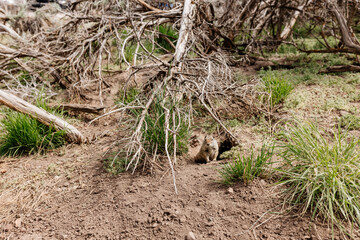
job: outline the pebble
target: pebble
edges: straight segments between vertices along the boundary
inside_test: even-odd
[[[22,223],[22,219],[21,218],[17,218],[15,221],[15,226],[16,228],[20,228]]]
[[[195,234],[194,233],[190,231],[185,237],[185,240],[195,240],[196,238],[195,239]]]
[[[234,192],[233,188],[229,187],[227,190],[227,193],[231,194],[235,193]]]
[[[5,169],[0,169],[0,173],[3,174],[7,172],[7,170]]]
[[[180,224],[181,223],[185,223],[186,221],[186,217],[185,216],[181,216],[179,219]]]

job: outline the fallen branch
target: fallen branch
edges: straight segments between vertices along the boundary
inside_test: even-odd
[[[145,2],[141,0],[134,0],[146,8],[153,11],[159,12],[163,12],[163,11],[150,5]]]
[[[360,72],[360,66],[354,65],[340,65],[336,66],[331,66],[324,70],[319,71],[319,73],[328,73],[345,72]]]
[[[3,104],[16,111],[29,115],[44,124],[48,126],[52,125],[58,130],[65,130],[67,138],[71,142],[80,143],[84,143],[85,139],[81,133],[73,126],[68,123],[62,119],[54,115],[49,113],[44,110],[33,105],[14,95],[4,91],[5,90],[0,90],[0,104]]]
[[[83,112],[96,114],[100,114],[100,110],[101,111],[105,109],[105,106],[92,106],[81,104],[49,104],[49,107],[54,108],[58,108],[60,109],[74,111]]]

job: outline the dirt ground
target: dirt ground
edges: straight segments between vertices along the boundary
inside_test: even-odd
[[[15,193],[2,192],[1,199],[3,203],[7,195],[12,198],[13,202],[8,202],[8,212],[2,208],[3,214],[7,213],[7,219],[2,217],[0,239],[151,239],[184,239],[191,230],[197,239],[314,239],[330,239],[331,229],[320,223],[312,224],[309,217],[300,218],[294,213],[281,212],[281,201],[278,195],[279,191],[270,180],[257,180],[249,186],[239,184],[229,187],[218,183],[219,177],[218,170],[224,161],[219,161],[201,165],[194,164],[189,156],[182,158],[176,170],[176,182],[179,194],[175,194],[170,172],[159,170],[152,174],[124,173],[117,176],[112,176],[105,172],[102,163],[107,146],[117,138],[110,121],[104,120],[94,128],[101,137],[94,143],[80,146],[73,145],[59,149],[45,155],[1,160],[0,168],[6,171],[0,176],[4,179],[12,179],[20,186],[29,187],[28,180],[34,187],[27,195],[19,189],[24,198],[17,198]],[[30,200],[34,205],[23,205]],[[39,180],[42,187],[35,187]],[[198,146],[190,152],[196,152]],[[249,137],[248,141],[255,141]]]
[[[196,239],[215,239],[320,240],[331,239],[332,231],[326,224],[320,222],[312,223],[310,216],[301,217],[295,212],[282,210],[282,201],[279,195],[281,189],[275,186],[275,180],[267,179],[258,179],[249,186],[237,184],[230,187],[219,183],[220,178],[218,171],[225,160],[200,165],[193,163],[192,159],[199,147],[190,148],[189,154],[180,158],[176,170],[176,183],[179,194],[175,194],[173,182],[166,160],[162,164],[164,171],[157,167],[151,174],[137,173],[124,173],[114,176],[105,171],[103,166],[104,156],[113,142],[118,138],[117,131],[118,123],[115,115],[101,119],[89,127],[83,122],[78,121],[73,124],[91,138],[96,135],[95,141],[89,144],[79,145],[69,145],[42,155],[36,155],[17,158],[0,158],[0,239],[20,239],[24,240],[41,239],[192,239],[188,232],[192,232]],[[263,140],[260,135],[256,135],[244,126],[237,133],[241,138],[244,149]],[[336,230],[335,239],[343,239]]]

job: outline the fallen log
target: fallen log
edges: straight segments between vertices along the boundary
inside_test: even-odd
[[[49,113],[43,109],[37,107],[29,103],[18,97],[3,90],[0,90],[0,104],[3,104],[14,110],[28,115],[36,119],[42,123],[48,126],[52,125],[58,130],[65,130],[67,138],[69,142],[81,143],[85,142],[84,136],[73,126],[68,123],[62,119],[54,115]]]
[[[319,73],[328,73],[345,72],[360,72],[360,66],[354,65],[339,65],[337,66],[331,66],[327,68],[324,70],[319,71]]]
[[[66,110],[81,112],[91,113],[96,114],[100,114],[100,111],[104,110],[107,107],[103,106],[92,106],[81,104],[49,104],[49,107],[54,108]]]

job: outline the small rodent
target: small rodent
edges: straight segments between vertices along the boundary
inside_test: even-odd
[[[207,163],[216,159],[218,155],[218,149],[219,149],[217,141],[212,136],[208,135],[206,135],[204,139],[203,143],[200,149],[198,154],[196,155],[194,159],[196,163]]]

